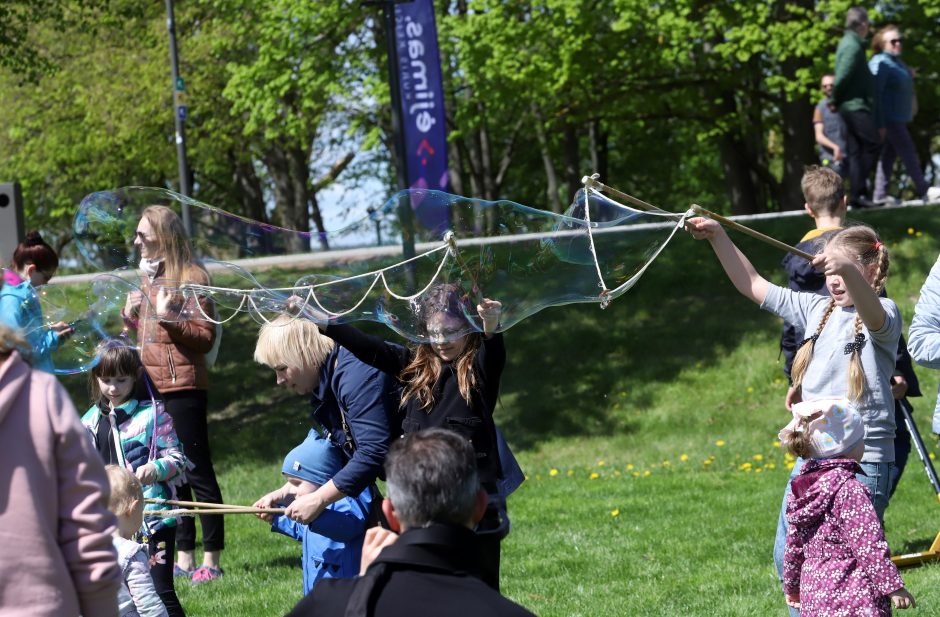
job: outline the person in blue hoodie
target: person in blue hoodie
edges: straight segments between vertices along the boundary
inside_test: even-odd
[[[74,331],[70,325],[64,322],[45,324],[36,289],[48,283],[54,275],[59,265],[59,259],[53,248],[46,243],[38,232],[32,230],[16,248],[13,255],[12,269],[4,271],[4,284],[0,293],[0,322],[20,331],[32,348],[32,367],[47,372],[53,372],[54,365],[51,355]]]
[[[258,514],[259,518],[271,522],[272,530],[302,542],[303,592],[307,595],[322,578],[354,578],[359,572],[361,554],[372,497],[367,487],[357,496],[345,497],[328,505],[315,520],[306,525],[282,515]],[[310,494],[331,480],[344,466],[343,452],[312,428],[306,439],[286,455],[282,468],[287,483],[276,501],[279,506],[288,505],[296,495]]]
[[[882,151],[877,165],[873,198],[876,203],[886,201],[894,163],[900,157],[912,181],[915,195],[918,199],[933,200],[940,198],[940,187],[929,187],[925,179],[919,158],[907,127],[913,118],[915,105],[913,72],[900,58],[903,42],[903,38],[897,26],[888,25],[877,32],[872,41],[873,56],[869,62],[869,68],[875,79],[875,122],[884,139]]]

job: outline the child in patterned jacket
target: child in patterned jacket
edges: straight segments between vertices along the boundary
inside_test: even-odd
[[[186,459],[183,454],[171,418],[160,402],[145,394],[139,398],[135,394],[147,380],[137,351],[117,339],[102,345],[98,353],[98,362],[90,372],[89,381],[94,403],[81,419],[90,434],[96,449],[105,463],[121,466],[134,473],[143,486],[144,497],[150,499],[175,499],[177,487],[185,481]],[[173,584],[174,549],[177,519],[148,516],[147,510],[163,510],[166,506],[150,503],[145,506],[143,531],[149,545],[152,577],[156,588],[171,617],[184,616]]]
[[[915,606],[914,598],[905,588],[897,568],[889,558],[890,554],[883,530],[866,487],[854,477],[861,471],[858,463],[864,452],[864,426],[859,412],[845,399],[809,401],[792,405],[793,420],[779,434],[780,441],[792,455],[808,459],[792,483],[792,491],[788,498],[786,514],[789,527],[784,558],[784,593],[788,605],[806,616],[866,615],[891,617],[891,604],[901,609]]]

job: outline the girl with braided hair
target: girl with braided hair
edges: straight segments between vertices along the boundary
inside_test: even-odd
[[[791,373],[794,385],[800,386],[803,401],[846,398],[859,410],[865,426],[864,451],[860,464],[863,472],[857,479],[867,487],[879,519],[883,519],[889,496],[890,471],[894,460],[895,415],[891,383],[902,324],[899,310],[892,300],[877,296],[885,284],[889,266],[888,251],[872,228],[862,225],[847,227],[830,237],[824,250],[813,259],[813,266],[825,273],[829,297],[791,290],[771,284],[758,273],[717,222],[703,218],[692,218],[686,224],[695,239],[708,239],[726,272],[738,291],[765,309],[776,314],[811,335],[799,346]],[[787,530],[779,525],[774,553],[778,571],[782,576],[782,559]],[[803,461],[798,458],[790,479],[798,474]],[[789,481],[784,496],[784,507],[791,487]]]

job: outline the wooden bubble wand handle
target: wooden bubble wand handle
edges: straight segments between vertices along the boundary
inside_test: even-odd
[[[188,509],[186,508],[163,510],[144,511],[144,515],[148,517],[155,516],[165,518],[184,516],[211,515],[234,514],[260,514],[283,515],[285,509],[281,508],[232,507],[233,508],[226,508]]]
[[[726,226],[753,237],[782,250],[786,251],[810,261],[816,256],[803,251],[762,233],[740,224],[725,217],[707,210],[696,204],[692,204],[691,209],[695,213],[712,219]]]

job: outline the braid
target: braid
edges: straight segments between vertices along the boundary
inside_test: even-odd
[[[880,294],[885,285],[886,280],[890,264],[889,254],[883,244],[879,244],[877,250],[878,254],[877,267],[872,286],[876,294]]]
[[[848,400],[855,402],[859,401],[864,391],[865,382],[865,378],[861,360],[861,351],[857,348],[852,351],[850,361],[848,376]],[[863,325],[861,318],[857,313],[854,322],[854,332],[856,336],[861,334]]]
[[[819,413],[812,416],[801,418],[798,426],[798,430],[793,432],[789,437],[788,441],[784,444],[790,454],[797,457],[804,458],[810,458],[812,453],[811,450],[810,433],[808,429],[810,422],[819,417]]]
[[[791,369],[791,376],[794,387],[799,387],[801,384],[812,357],[816,339],[822,331],[828,320],[836,305],[834,300],[830,300],[813,337],[809,339],[799,348],[793,362]]]

